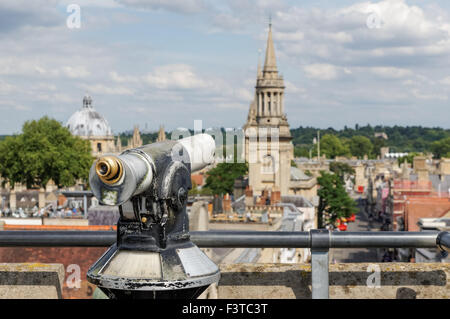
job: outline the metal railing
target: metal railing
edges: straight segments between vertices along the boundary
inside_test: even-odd
[[[311,248],[312,299],[329,299],[329,248],[436,248],[448,252],[450,248],[450,233],[446,232],[331,232],[327,230],[312,230],[308,232],[240,231],[191,231],[191,240],[200,247],[259,248]],[[0,231],[0,247],[23,246],[56,247],[107,247],[116,242],[116,233],[111,231]]]

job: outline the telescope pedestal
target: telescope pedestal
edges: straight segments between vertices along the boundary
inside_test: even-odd
[[[165,299],[170,298],[190,299],[197,298],[209,285],[218,281],[220,277],[219,268],[196,246],[191,241],[177,248],[170,248],[159,252],[128,250],[117,249],[116,245],[111,246],[108,250],[89,270],[87,274],[88,280],[96,285],[107,295],[111,298],[154,299]]]

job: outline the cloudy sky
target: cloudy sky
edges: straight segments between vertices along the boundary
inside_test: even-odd
[[[87,93],[93,97],[93,105],[109,122],[115,133],[131,129],[137,123],[141,129],[157,130],[161,123],[168,129],[179,127],[193,128],[194,120],[202,120],[204,127],[239,127],[244,124],[254,91],[258,55],[264,56],[269,17],[271,15],[279,70],[285,78],[286,90],[285,108],[291,127],[308,126],[340,128],[357,124],[414,125],[450,127],[450,1],[394,0],[360,2],[356,1],[184,0],[33,0],[1,0],[0,8],[0,135],[19,132],[24,121],[48,115],[64,123],[82,104],[82,98]],[[70,3],[80,6],[80,28],[69,28],[66,21],[72,12],[67,10]]]

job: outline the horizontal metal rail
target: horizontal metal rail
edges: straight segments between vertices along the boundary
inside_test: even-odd
[[[326,248],[435,248],[439,246],[443,249],[448,249],[450,242],[450,233],[444,232],[327,232],[321,239],[321,247]],[[191,240],[200,247],[267,248],[313,248],[313,232],[232,231],[192,231]],[[89,247],[106,247],[112,245],[116,240],[116,232],[110,231],[0,231],[0,247],[13,246],[33,246],[72,247],[78,246]]]
[[[315,230],[307,232],[227,231],[197,231],[191,232],[191,240],[200,247],[285,248],[311,248],[311,282],[313,299],[329,299],[329,248],[437,248],[448,251],[450,246],[450,233],[446,232],[332,232],[326,230]],[[0,231],[0,246],[14,246],[81,247],[103,247],[112,245],[116,240],[116,232],[110,231]]]
[[[116,240],[116,231],[0,231],[0,246],[7,247],[26,246],[49,247],[110,247]]]
[[[311,232],[264,232],[242,231],[209,231],[207,232],[191,232],[191,238],[194,243],[201,247],[239,247],[252,248],[256,247],[275,248],[312,248]],[[409,248],[432,248],[437,246],[437,239],[438,233],[413,232],[329,232],[329,240],[324,247],[331,248]]]

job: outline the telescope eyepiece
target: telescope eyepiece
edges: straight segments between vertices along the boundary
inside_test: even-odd
[[[108,174],[108,173],[110,170],[110,166],[105,163],[103,163],[103,162],[99,164],[99,174],[103,176],[109,175]]]
[[[96,173],[102,182],[111,185],[116,183],[122,178],[123,174],[123,167],[122,163],[120,159],[114,156],[105,156],[98,159],[96,165]]]

